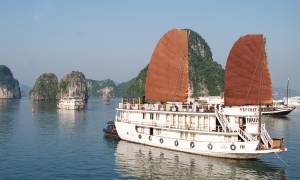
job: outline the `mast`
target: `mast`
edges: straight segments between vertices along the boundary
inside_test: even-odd
[[[264,67],[263,65],[264,61],[259,61],[259,121],[258,119],[259,125],[258,129],[259,137],[259,141],[261,138],[261,131],[262,117],[261,104],[262,104],[261,100],[262,98],[262,94],[263,78],[263,67]],[[266,41],[264,37],[264,46],[263,50],[265,51],[265,47]],[[267,57],[266,53],[263,53],[265,59],[267,59]]]
[[[287,100],[287,106],[288,108],[288,104],[289,92],[288,90],[289,86],[289,79],[288,77],[287,86],[286,94]]]
[[[259,141],[261,137],[261,120],[262,116],[261,107],[261,103],[262,87],[262,64],[260,61],[259,67],[260,65],[259,69],[260,73],[259,78],[260,83],[259,81],[259,118],[258,122],[259,122],[258,130],[259,136]]]

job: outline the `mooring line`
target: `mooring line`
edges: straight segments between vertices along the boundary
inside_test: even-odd
[[[274,152],[274,153],[280,161],[281,161],[286,165],[284,166],[288,166],[288,164],[279,156],[277,152]]]

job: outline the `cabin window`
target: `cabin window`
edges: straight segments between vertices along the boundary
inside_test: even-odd
[[[142,113],[143,119],[145,119],[146,115],[145,113]]]
[[[231,136],[225,136],[225,138],[224,136],[225,142],[229,143],[227,142],[231,142],[231,138],[232,140]]]
[[[120,112],[120,118],[123,119],[123,112]]]
[[[177,115],[173,114],[172,121],[172,126],[175,126],[175,120],[176,116]]]
[[[159,120],[159,114],[156,114],[156,120]]]
[[[153,135],[153,128],[150,128],[150,135]]]
[[[184,133],[182,132],[180,132],[180,138],[183,139],[184,135]]]
[[[150,113],[150,119],[153,120],[154,116],[154,114],[152,113]]]
[[[172,117],[168,114],[166,116],[167,122],[171,122],[170,118]]]
[[[160,135],[161,133],[161,129],[155,129],[155,133],[156,135]]]

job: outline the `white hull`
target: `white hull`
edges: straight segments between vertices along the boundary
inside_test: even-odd
[[[85,101],[82,99],[71,98],[69,99],[62,99],[58,102],[57,107],[58,109],[71,110],[80,110],[85,108]]]
[[[77,110],[84,109],[84,107],[83,106],[79,106],[65,105],[58,105],[58,109],[69,110]]]
[[[281,108],[275,108],[275,110],[267,110],[262,112],[262,115],[279,116],[283,116],[288,114],[293,111],[296,107],[283,107]]]
[[[182,139],[178,139],[167,137],[160,136],[141,134],[137,132],[135,124],[132,124],[124,122],[120,122],[116,121],[115,124],[119,135],[122,140],[124,140],[141,144],[153,146],[172,150],[201,155],[217,157],[225,158],[240,159],[254,159],[258,157],[263,154],[275,152],[280,152],[280,149],[264,150],[256,150],[258,145],[259,141],[243,142],[211,142],[206,140],[208,139],[204,139],[201,141],[194,141]],[[232,151],[231,147],[234,143],[236,149]],[[195,143],[194,144],[194,148],[191,147],[191,142]],[[175,146],[175,141],[177,141],[179,145]],[[172,134],[172,129],[167,133]],[[209,149],[209,146],[213,148]],[[163,139],[163,142],[160,140]]]

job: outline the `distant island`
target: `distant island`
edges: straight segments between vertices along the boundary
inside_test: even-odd
[[[115,82],[113,80],[109,79],[101,80],[97,80],[87,79],[87,83],[88,93],[89,96],[94,96],[99,97],[97,96],[102,96],[103,94],[102,90],[105,89],[109,88],[110,90],[110,96],[113,97],[114,97],[117,86]]]
[[[86,100],[88,98],[87,83],[87,79],[86,81],[85,76],[82,72],[76,71],[72,71],[71,73],[66,75],[58,82],[58,79],[56,75],[52,73],[45,73],[39,76],[36,81],[34,86],[31,92],[31,96],[33,100],[40,101],[51,101],[64,98],[70,98],[74,97],[79,98]]]
[[[21,97],[21,93],[18,80],[15,79],[11,71],[8,67],[4,65],[0,65],[0,99],[17,99]]]

